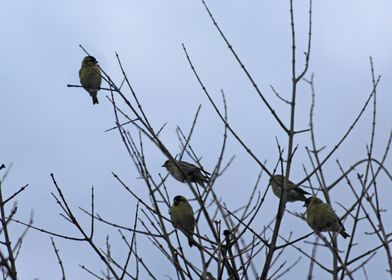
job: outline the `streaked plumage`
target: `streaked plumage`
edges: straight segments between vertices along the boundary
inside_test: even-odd
[[[201,185],[204,185],[204,183],[208,183],[209,179],[208,173],[200,168],[192,164],[183,161],[173,160],[169,159],[161,166],[166,168],[169,173],[177,180],[181,182],[195,182]]]
[[[93,102],[93,104],[98,104],[99,102],[98,103],[97,93],[100,88],[102,79],[100,70],[97,64],[98,63],[96,59],[92,56],[87,56],[83,59],[82,64],[79,73],[80,82],[83,87],[89,94],[92,98]]]
[[[305,194],[310,194],[297,186],[292,182],[288,180],[288,188],[286,194],[286,201],[289,202],[302,201],[306,201],[306,199]],[[283,183],[284,181],[284,176],[280,175],[274,175],[270,178],[269,182],[272,188],[274,194],[279,198],[281,197]]]
[[[308,224],[313,230],[321,232],[325,231],[329,231],[336,232],[340,234],[345,238],[350,236],[347,234],[343,225],[339,218],[329,204],[325,203],[320,199],[316,197],[310,197],[305,201],[305,205],[303,205],[307,207],[306,215],[306,219]]]
[[[188,243],[191,248],[195,242],[192,236],[194,232],[195,222],[194,213],[192,207],[184,196],[176,196],[173,201],[173,203],[170,209],[170,214],[171,220],[175,228],[181,230],[188,238]]]

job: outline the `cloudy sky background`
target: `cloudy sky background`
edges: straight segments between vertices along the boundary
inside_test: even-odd
[[[54,231],[78,236],[74,228],[58,215],[60,211],[50,193],[55,190],[49,175],[53,172],[73,208],[88,228],[88,220],[76,207],[89,208],[91,186],[95,187],[97,212],[123,225],[132,225],[135,202],[114,179],[110,172],[114,171],[146,199],[146,192],[128,156],[117,132],[105,133],[114,123],[113,111],[103,92],[99,94],[99,106],[93,106],[90,97],[81,88],[67,88],[66,84],[78,84],[78,72],[84,53],[77,45],[82,44],[99,62],[101,67],[117,82],[121,82],[121,73],[114,57],[117,52],[153,126],[158,129],[164,122],[168,123],[160,138],[174,154],[180,152],[175,130],[177,124],[188,132],[198,105],[203,105],[192,143],[206,169],[211,170],[216,162],[222,140],[223,127],[193,75],[182,50],[181,43],[185,44],[202,79],[215,100],[221,105],[220,89],[226,92],[231,124],[260,159],[266,160],[271,171],[277,158],[276,136],[284,147],[288,145],[285,136],[255,92],[209,19],[200,1],[45,1],[3,1],[0,5],[0,33],[2,38],[0,48],[0,79],[2,83],[0,109],[1,132],[0,136],[0,163],[13,166],[3,186],[4,193],[9,195],[27,183],[30,187],[18,197],[18,219],[27,221],[33,209],[35,225]],[[378,90],[376,154],[380,159],[391,131],[392,47],[392,3],[388,1],[352,1],[314,1],[312,49],[309,75],[315,73],[316,101],[315,121],[318,143],[329,151],[352,123],[371,91],[369,55],[373,56],[376,73],[383,75]],[[285,98],[290,96],[291,51],[288,1],[231,1],[208,1],[208,3],[218,22],[264,94],[287,124],[290,108],[276,98],[268,86],[273,85]],[[223,178],[216,183],[216,190],[233,210],[245,203],[259,171],[257,166],[234,140],[230,138],[225,160],[236,154],[236,159]],[[25,239],[17,264],[20,279],[55,279],[60,277],[60,271],[48,235],[30,231]],[[370,140],[371,111],[367,110],[360,123],[325,168],[331,182],[340,176],[335,161],[338,157],[346,168],[366,156],[366,145]],[[91,279],[78,265],[82,264],[97,272],[104,268],[88,245],[56,239],[66,269],[67,279]],[[306,46],[308,1],[297,1],[295,13],[297,33],[298,69],[302,69],[302,54]],[[162,265],[163,256],[141,237],[139,248],[155,273],[163,279],[164,274],[175,275],[171,266]],[[310,90],[305,83],[298,90],[297,129],[306,129],[309,121]],[[294,182],[303,178],[302,163],[311,168],[304,149],[309,143],[309,136],[304,134],[295,139],[299,147],[291,177]],[[103,247],[106,235],[110,234],[113,240],[113,254],[124,260],[126,251],[116,231],[106,227],[98,227],[97,242]],[[161,166],[165,158],[154,146],[145,142],[147,162],[153,175],[166,174]],[[308,225],[287,214],[282,232],[295,231],[295,237],[308,232]],[[270,194],[264,209],[265,217],[260,217],[259,226],[268,222],[276,211],[277,199]],[[379,252],[380,265],[376,270],[377,257],[371,264],[370,276],[387,277],[385,256]],[[332,192],[332,200],[349,204],[353,199],[341,183],[339,191]],[[170,195],[189,194],[185,186],[169,178]],[[392,194],[390,181],[388,187],[380,186],[386,207]],[[309,263],[303,259],[293,273],[302,271]],[[15,224],[11,229],[13,237],[24,228]],[[301,205],[289,204],[290,211],[302,211]],[[268,177],[263,176],[261,186],[264,191]],[[392,166],[390,158],[385,166]],[[343,211],[335,204],[338,213]]]

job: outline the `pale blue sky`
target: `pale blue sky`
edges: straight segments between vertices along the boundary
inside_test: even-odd
[[[165,121],[169,122],[161,135],[163,141],[174,155],[180,150],[175,131],[177,124],[188,131],[198,104],[203,105],[192,143],[207,170],[213,169],[221,143],[223,127],[192,74],[180,44],[185,44],[205,84],[220,105],[220,89],[226,90],[230,119],[233,126],[260,158],[267,161],[270,169],[277,157],[275,135],[285,147],[287,142],[282,132],[258,97],[209,19],[200,1],[159,1],[155,0],[133,1],[3,1],[0,5],[0,79],[2,83],[0,109],[1,132],[0,143],[0,163],[15,164],[3,186],[5,194],[10,194],[26,183],[31,186],[18,197],[18,218],[26,221],[33,209],[35,225],[59,232],[74,234],[74,228],[58,215],[60,210],[49,193],[55,190],[48,174],[54,173],[71,205],[88,228],[88,220],[76,207],[89,208],[91,186],[95,186],[97,212],[125,225],[132,224],[135,202],[112,177],[111,172],[116,172],[141,195],[146,197],[146,192],[124,148],[117,132],[103,133],[115,124],[112,109],[103,92],[99,94],[100,106],[93,106],[87,93],[81,88],[67,88],[66,84],[78,84],[78,72],[84,53],[77,45],[81,44],[100,61],[100,65],[118,83],[122,78],[115,58],[115,51],[119,53],[129,77],[154,127],[159,128]],[[319,145],[331,149],[350,125],[371,91],[369,55],[373,56],[376,73],[383,75],[378,90],[376,154],[380,158],[391,130],[392,78],[392,3],[388,1],[336,1],[314,1],[312,49],[309,75],[315,72],[316,102],[315,122]],[[272,85],[284,96],[290,96],[291,51],[288,1],[207,1],[221,27],[263,92],[287,123],[288,107],[275,98],[268,85]],[[216,184],[216,190],[233,209],[244,203],[257,177],[257,166],[234,140],[230,137],[226,160],[233,154],[237,157],[231,168]],[[26,238],[17,263],[20,279],[60,279],[60,271],[47,235],[30,231]],[[334,159],[339,158],[347,168],[356,161],[365,157],[372,112],[368,110],[354,132],[326,167],[330,183],[339,175]],[[93,279],[77,266],[81,263],[98,272],[104,267],[88,245],[56,239],[67,273],[67,279]],[[308,1],[296,1],[297,43],[299,70],[306,45]],[[151,262],[154,272],[163,279],[165,273],[174,276],[173,267],[160,265],[164,258],[141,237],[138,248],[144,250],[143,258]],[[307,128],[310,97],[309,88],[303,83],[298,92],[297,129]],[[310,167],[304,148],[309,144],[308,136],[302,135],[296,139],[299,146],[291,179],[295,181],[303,178],[302,162]],[[126,251],[115,229],[98,226],[97,242],[103,246],[106,234],[112,235],[114,254],[124,261]],[[164,172],[161,166],[165,158],[155,147],[146,141],[147,161],[154,176]],[[287,214],[282,232],[296,231],[296,237],[309,230],[306,224]],[[369,276],[386,277],[384,254],[379,252],[381,270],[375,258],[370,264]],[[277,200],[269,194],[264,213],[258,224],[265,224],[275,213]],[[189,194],[185,186],[169,178],[170,195]],[[351,202],[349,192],[338,192],[332,201]],[[386,204],[392,194],[390,181],[387,189],[382,189]],[[303,259],[293,273],[302,272],[309,262]],[[18,234],[23,228],[15,224],[11,229],[12,234]],[[301,205],[291,204],[289,210],[302,211]],[[262,182],[263,190],[269,178],[264,175]],[[338,213],[343,211],[335,204]]]

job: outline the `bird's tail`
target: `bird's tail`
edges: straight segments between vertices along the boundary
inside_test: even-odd
[[[188,235],[188,243],[191,248],[194,244],[196,244],[196,243],[193,238],[192,235]]]
[[[343,229],[339,232],[340,236],[341,234],[344,239],[345,239],[350,236],[347,232],[346,233],[344,229]]]
[[[303,194],[301,193],[299,196],[299,200],[304,202],[305,203],[306,203],[307,197]]]
[[[91,97],[92,97],[93,105],[98,104],[99,104],[97,96],[97,92],[96,90],[92,90],[89,92]]]
[[[205,187],[205,184],[208,184],[210,180],[210,177],[208,176],[203,175],[199,174],[201,176],[198,176],[196,182],[202,186],[203,187]]]
[[[92,98],[93,102],[93,105],[98,104],[99,104],[97,96],[93,96]]]

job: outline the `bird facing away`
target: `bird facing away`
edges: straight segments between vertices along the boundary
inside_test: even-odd
[[[174,227],[182,231],[186,235],[188,239],[188,243],[191,248],[195,242],[192,236],[194,232],[195,222],[194,213],[192,207],[186,198],[182,196],[178,195],[179,196],[174,197],[173,203],[170,209],[170,213],[171,221]]]
[[[347,234],[343,225],[339,218],[329,204],[325,203],[320,199],[316,197],[310,197],[305,200],[305,205],[303,205],[307,207],[306,215],[306,219],[309,226],[314,230],[320,232],[329,231],[336,232],[342,235],[343,239],[350,236]]]
[[[181,182],[194,182],[204,186],[204,183],[209,183],[209,173],[194,165],[183,161],[169,159],[161,166],[166,168],[169,173],[177,180]]]
[[[299,187],[289,180],[288,182],[288,186],[286,194],[286,201],[289,202],[302,201],[306,201],[306,199],[305,194],[310,194]],[[282,190],[284,181],[284,176],[280,175],[274,175],[270,178],[269,182],[272,188],[274,194],[279,198],[281,197]]]
[[[99,102],[98,103],[97,93],[100,88],[102,79],[101,77],[101,73],[98,65],[98,61],[92,56],[87,56],[83,59],[79,73],[80,82],[83,87],[89,94],[92,98],[93,102],[93,104],[98,104]]]

